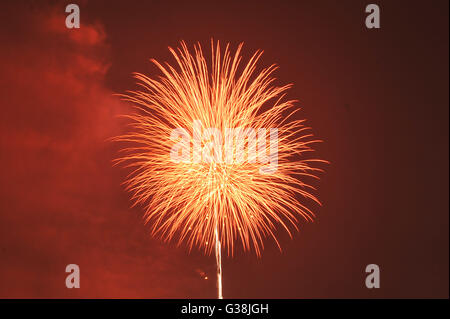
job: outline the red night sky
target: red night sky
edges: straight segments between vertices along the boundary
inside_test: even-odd
[[[367,30],[364,25],[366,1],[215,1],[177,3],[168,1],[77,1],[81,11],[81,29],[69,30],[64,25],[66,1],[11,1],[2,3],[1,27],[0,118],[0,298],[215,298],[215,258],[150,237],[150,228],[143,224],[141,207],[131,208],[130,196],[121,184],[129,171],[111,165],[119,146],[106,140],[124,132],[124,123],[116,116],[130,111],[130,106],[112,94],[136,88],[130,73],[137,71],[154,76],[159,74],[148,58],[172,62],[167,46],[175,47],[181,39],[191,44],[198,41],[207,46],[211,38],[236,45],[244,41],[244,52],[248,55],[259,49],[265,50],[260,65],[278,64],[280,68],[276,73],[278,84],[294,83],[288,98],[298,99],[302,117],[307,118],[316,136],[324,140],[317,153],[331,162],[318,185],[317,194],[323,203],[323,207],[313,207],[317,217],[314,223],[303,222],[292,240],[281,234],[282,253],[269,239],[262,257],[240,251],[223,262],[224,296],[230,298],[449,298],[449,126],[448,1],[375,1],[381,8],[381,30]],[[366,264],[377,263],[381,270],[381,288],[369,290],[364,285]],[[81,289],[67,289],[65,267],[73,262],[81,268]]]

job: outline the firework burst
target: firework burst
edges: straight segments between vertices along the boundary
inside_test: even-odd
[[[275,86],[272,75],[277,66],[273,65],[256,72],[256,65],[263,52],[257,51],[244,66],[241,62],[242,43],[232,55],[228,44],[222,52],[219,43],[211,43],[211,62],[209,67],[200,45],[196,45],[192,55],[185,43],[181,41],[181,48],[175,49],[169,48],[177,63],[176,67],[151,60],[163,74],[156,80],[139,73],[134,74],[141,89],[129,92],[123,98],[133,103],[138,112],[127,116],[132,122],[130,132],[114,139],[118,141],[131,143],[117,161],[133,168],[126,182],[126,187],[133,195],[133,203],[145,205],[145,220],[151,224],[153,234],[168,240],[174,239],[179,243],[186,242],[189,247],[198,246],[208,254],[222,246],[231,255],[237,242],[246,250],[253,250],[260,256],[265,236],[272,237],[279,246],[275,232],[278,224],[291,235],[291,229],[297,229],[298,217],[311,221],[315,214],[305,204],[303,199],[319,202],[312,193],[313,187],[304,182],[310,177],[316,177],[321,170],[315,165],[324,161],[308,157],[314,143],[318,142],[301,120],[292,119],[297,110],[292,100],[284,101],[284,95],[291,85]],[[209,140],[202,138],[196,141],[195,136],[209,128],[215,128],[226,136],[226,128],[252,128],[256,130],[277,128],[277,140],[270,143],[276,148],[277,158],[276,169],[270,174],[263,174],[258,159],[270,158],[265,147],[254,154],[247,152],[244,159],[238,157],[230,148],[235,149],[236,144],[221,143],[215,152],[206,152]],[[187,160],[174,161],[170,154],[181,137],[172,135],[175,128],[183,128],[188,134],[187,146],[189,151]],[[249,140],[244,144],[248,148],[251,144]]]

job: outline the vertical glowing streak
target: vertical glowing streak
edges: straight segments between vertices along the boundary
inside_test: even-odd
[[[222,275],[221,254],[221,244],[219,239],[217,223],[216,222],[215,233],[215,252],[216,256],[217,272],[217,283],[218,295],[218,299],[223,299],[222,290]]]

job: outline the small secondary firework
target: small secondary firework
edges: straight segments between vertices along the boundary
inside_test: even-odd
[[[318,164],[325,161],[308,156],[317,140],[302,120],[292,119],[297,110],[293,100],[283,100],[290,85],[276,86],[272,75],[277,66],[272,65],[257,72],[257,63],[263,51],[258,51],[243,65],[241,55],[242,43],[232,55],[228,44],[222,52],[219,42],[211,42],[211,60],[209,64],[199,44],[195,45],[192,54],[183,41],[178,49],[169,48],[177,65],[163,64],[152,60],[162,73],[157,79],[138,73],[133,74],[142,88],[120,96],[132,103],[137,112],[125,116],[131,120],[131,130],[114,140],[129,143],[116,163],[124,163],[133,169],[126,182],[126,187],[132,194],[133,203],[145,206],[145,221],[151,225],[152,233],[166,240],[176,240],[178,244],[185,242],[189,247],[198,246],[208,254],[215,250],[217,263],[218,295],[222,299],[222,274],[221,259],[222,247],[230,256],[238,243],[246,250],[253,250],[260,256],[265,237],[272,237],[280,248],[275,231],[280,226],[291,235],[292,229],[297,229],[298,217],[311,221],[315,214],[306,206],[305,199],[320,203],[312,193],[314,188],[305,181],[310,177],[317,178]]]

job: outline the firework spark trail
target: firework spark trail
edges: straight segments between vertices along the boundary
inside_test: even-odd
[[[218,233],[218,228],[216,225],[215,234],[215,253],[216,257],[217,275],[217,283],[218,295],[218,299],[223,299],[222,286],[222,272],[221,251],[221,246]]]
[[[235,243],[239,241],[244,250],[254,250],[260,257],[264,237],[272,237],[280,248],[275,232],[278,224],[291,236],[291,227],[297,230],[298,216],[312,222],[314,215],[303,200],[320,203],[311,192],[315,189],[305,181],[310,178],[317,178],[317,173],[323,171],[315,165],[325,161],[308,157],[316,140],[303,120],[292,120],[293,115],[300,109],[294,107],[294,100],[282,101],[290,85],[274,86],[272,74],[276,67],[272,65],[257,73],[256,65],[263,52],[257,51],[245,65],[241,65],[241,43],[233,56],[227,44],[223,53],[218,44],[211,43],[212,56],[210,68],[199,44],[194,46],[194,55],[182,41],[180,49],[169,48],[177,63],[177,68],[152,60],[163,74],[156,80],[139,73],[134,74],[141,89],[121,96],[132,103],[138,112],[125,116],[132,121],[130,132],[113,139],[130,144],[116,162],[125,164],[133,169],[126,181],[126,189],[132,193],[133,205],[142,204],[145,208],[145,222],[152,222],[152,235],[159,235],[165,240],[177,239],[177,245],[185,241],[190,249],[197,245],[210,255],[215,246],[217,266],[219,298],[221,295],[221,251],[223,246],[229,255],[233,255]],[[217,128],[223,134],[229,128],[277,129],[277,144],[270,143],[270,149],[276,145],[277,165],[273,174],[262,174],[259,159],[269,160],[273,154],[267,155],[265,135],[262,148],[255,155],[248,152],[246,160],[239,160],[233,149],[234,145],[224,143],[217,152],[212,155],[206,151],[209,140],[197,141],[196,137],[208,128]],[[176,128],[184,128],[188,134],[189,161],[175,161],[171,159],[172,148],[180,139],[171,135]],[[231,154],[231,161],[213,160],[217,154]]]

